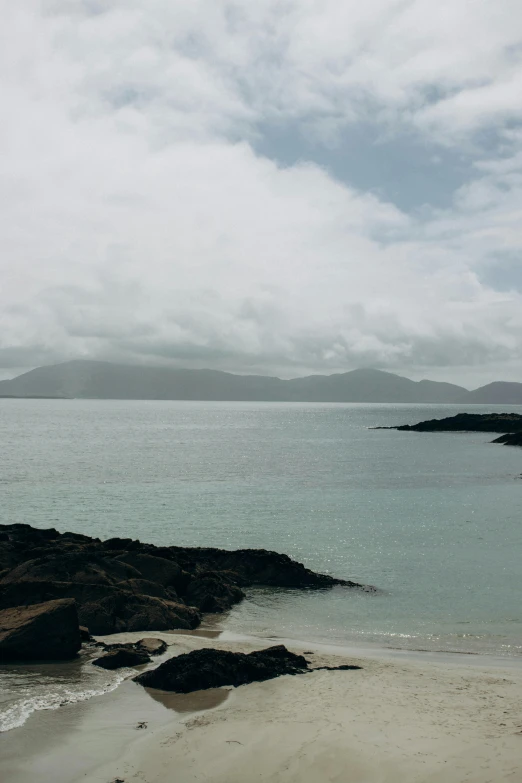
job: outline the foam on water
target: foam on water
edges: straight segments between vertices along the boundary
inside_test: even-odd
[[[64,705],[78,703],[114,690],[125,679],[135,673],[130,668],[112,672],[93,666],[84,653],[82,662],[45,664],[9,665],[0,665],[0,732],[5,732],[23,725],[34,712],[41,710],[55,710]]]

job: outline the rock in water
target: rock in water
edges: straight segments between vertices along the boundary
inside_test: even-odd
[[[197,650],[171,658],[155,669],[139,675],[134,679],[143,686],[182,693],[228,685],[237,686],[252,682],[268,680],[286,674],[296,675],[309,671],[306,659],[287,650],[283,644],[249,654],[209,649]]]
[[[93,661],[93,665],[110,670],[126,667],[130,667],[148,663],[152,660],[146,652],[133,649],[121,648],[110,651],[105,655]]]
[[[522,447],[522,432],[518,432],[516,433],[509,433],[501,436],[492,441],[494,443],[501,443],[505,445],[517,446]]]
[[[76,605],[74,599],[63,599],[27,606],[20,606],[0,611],[0,661],[55,660],[69,659],[75,656],[81,647],[81,638]]]
[[[80,623],[96,636],[131,631],[158,631],[195,628],[201,622],[201,612],[224,612],[244,597],[243,588],[259,585],[297,589],[326,588],[338,585],[374,590],[358,584],[315,573],[285,555],[263,550],[228,550],[166,546],[160,547],[125,538],[115,538],[104,541],[75,533],[60,533],[53,529],[38,529],[22,524],[0,525],[0,610],[22,605],[26,606],[68,598],[76,601]]]
[[[393,429],[403,431],[426,432],[487,432],[510,433],[522,433],[522,415],[514,413],[498,413],[478,414],[460,413],[450,417],[423,421],[412,425],[402,425],[386,427],[377,427],[373,429]]]

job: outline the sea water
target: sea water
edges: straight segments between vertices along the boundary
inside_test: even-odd
[[[80,532],[103,538],[122,535],[161,545],[209,545],[226,548],[261,547],[286,553],[316,570],[378,586],[376,594],[337,588],[327,591],[250,590],[248,599],[221,620],[227,630],[257,635],[376,646],[522,656],[522,449],[491,444],[494,435],[479,433],[415,433],[371,428],[445,417],[459,412],[520,411],[516,406],[490,406],[183,402],[158,401],[4,400],[0,400],[0,520]],[[12,710],[27,684],[17,671],[0,666],[0,695]],[[114,686],[115,679],[89,684],[82,676],[69,678],[67,698]],[[34,699],[47,690],[60,699],[60,688],[47,681],[36,694],[37,674],[31,684]]]

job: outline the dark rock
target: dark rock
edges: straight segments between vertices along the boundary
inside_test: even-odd
[[[281,645],[248,654],[210,649],[197,650],[171,658],[153,670],[145,672],[133,679],[144,686],[181,693],[229,685],[238,686],[252,682],[263,681],[287,674],[295,675],[309,671],[306,659],[287,650]]]
[[[325,588],[338,585],[373,590],[354,582],[337,579],[328,575],[318,574],[308,569],[302,564],[285,555],[261,549],[246,549],[230,551],[212,548],[192,548],[170,547],[170,550],[184,569],[196,575],[212,572],[227,573],[232,582],[241,587],[254,586],[269,586],[291,588]]]
[[[130,667],[148,663],[152,660],[146,652],[133,649],[128,649],[123,647],[108,652],[103,656],[93,661],[93,665],[106,669],[112,670],[125,667]]]
[[[230,551],[211,548],[159,547],[124,538],[114,538],[104,542],[78,533],[59,534],[55,529],[41,530],[22,524],[0,525],[0,609],[67,598],[76,599],[80,622],[94,634],[107,634],[129,631],[192,629],[200,623],[200,612],[224,612],[243,598],[242,588],[256,585],[302,589],[328,588],[337,585],[374,590],[355,583],[315,573],[284,555],[264,550],[247,550]]]
[[[451,417],[423,421],[413,425],[403,425],[392,427],[380,427],[374,429],[394,429],[402,431],[429,432],[490,432],[509,433],[522,432],[522,415],[513,413],[470,414],[466,413],[461,413]]]
[[[62,552],[58,554],[27,560],[11,571],[7,576],[2,579],[2,584],[27,581],[73,582],[79,584],[98,585],[114,585],[123,581],[141,577],[141,573],[129,565],[109,558],[101,557],[94,553]]]
[[[127,590],[135,594],[142,594],[175,601],[179,600],[176,592],[174,588],[165,588],[160,584],[144,579],[132,579],[117,583],[117,587],[121,589]]]
[[[164,640],[152,638],[144,638],[139,641],[136,646],[138,650],[141,650],[152,656],[156,656],[161,655],[167,650],[168,646]]]
[[[234,604],[238,603],[243,599],[245,594],[239,587],[226,581],[226,578],[218,572],[210,572],[197,575],[190,581],[184,596],[187,603],[196,607],[201,611],[207,613],[220,613],[226,611]]]
[[[252,682],[263,681],[284,675],[296,675],[320,670],[335,671],[346,671],[361,670],[361,666],[345,664],[334,667],[325,666],[309,668],[309,663],[303,656],[292,653],[283,644],[248,654],[217,650],[209,648],[194,651],[171,658],[156,668],[145,672],[135,677],[135,681],[146,687],[181,693],[185,693],[230,685],[236,687]]]
[[[0,611],[0,661],[49,660],[58,660],[69,659],[75,656],[81,647],[81,641],[77,610],[73,599],[51,601],[26,607],[19,606]]]
[[[139,572],[142,578],[159,584],[165,587],[171,586],[176,587],[181,573],[181,567],[176,563],[167,559],[137,552],[127,552],[118,556],[118,560],[131,566]]]
[[[116,551],[123,550],[121,551],[132,550],[135,548],[135,544],[139,544],[140,542],[127,538],[124,539],[116,537],[109,539],[105,540],[101,545],[102,549],[110,551]]]
[[[194,608],[181,604],[146,595],[134,595],[125,591],[115,591],[98,600],[83,603],[79,613],[82,621],[90,627],[93,633],[103,635],[115,633],[151,630],[163,631],[177,629],[194,629],[200,622],[200,615]]]
[[[522,432],[515,433],[509,433],[501,436],[492,441],[494,443],[500,443],[505,445],[516,446],[522,446]]]

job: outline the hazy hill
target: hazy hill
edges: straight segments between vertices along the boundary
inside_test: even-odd
[[[522,404],[522,383],[508,382],[494,382],[467,393],[463,398],[458,400],[458,402],[464,401],[469,404],[489,404],[493,403],[500,404]]]
[[[442,403],[453,402],[467,392],[464,388],[453,384],[428,381],[415,382],[404,377],[374,369],[358,369],[346,373],[327,376],[317,375],[294,379],[284,382],[290,394],[290,399],[305,401],[418,403],[425,402]]]
[[[195,370],[122,365],[104,362],[78,360],[35,369],[12,380],[0,382],[0,396],[16,396],[69,397],[111,399],[154,399],[255,401],[360,402],[399,402],[410,403],[423,402],[444,403],[460,401],[468,392],[462,387],[452,384],[427,381],[415,382],[397,375],[372,369],[362,369],[328,376],[316,375],[287,381],[267,376],[244,376],[212,370]]]

